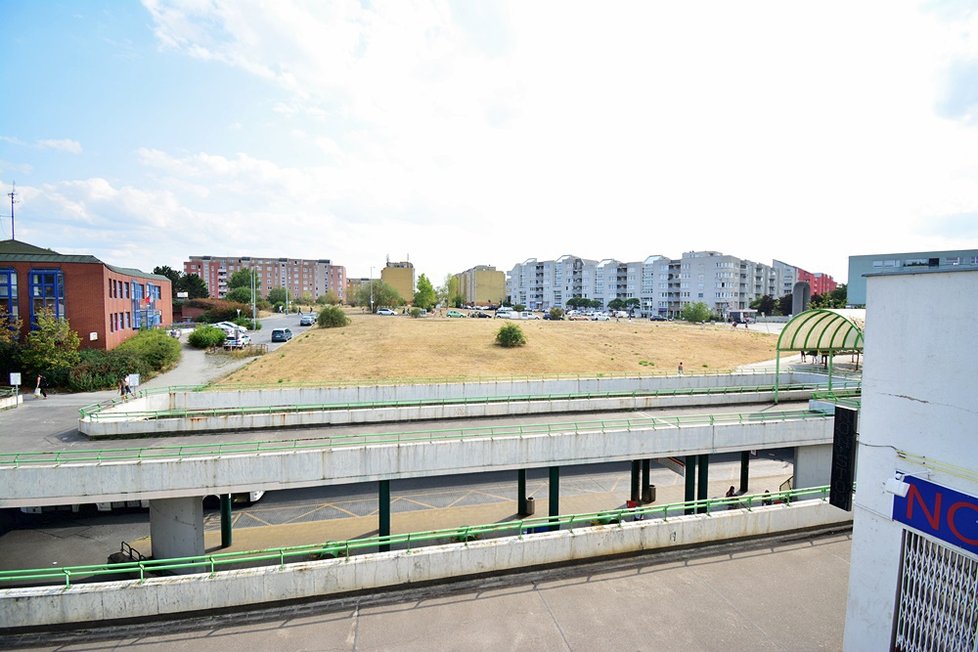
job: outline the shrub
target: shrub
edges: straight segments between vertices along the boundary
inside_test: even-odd
[[[150,370],[157,371],[170,367],[179,361],[181,352],[181,346],[179,341],[171,337],[164,330],[143,330],[118,346],[114,351],[132,352],[144,361]]]
[[[320,312],[317,319],[318,326],[322,328],[335,328],[347,326],[349,323],[349,318],[340,306],[335,305],[331,305],[323,308]]]
[[[549,312],[551,320],[562,320],[564,316],[564,312],[562,308],[556,307],[552,307]]]
[[[526,339],[520,327],[516,324],[506,324],[499,329],[496,336],[496,343],[503,347],[508,348],[526,345]]]
[[[189,336],[188,340],[189,344],[195,348],[204,349],[219,346],[225,341],[226,335],[224,331],[216,327],[208,325],[204,325],[196,328]]]
[[[139,354],[132,350],[121,350],[121,346],[111,351],[106,351],[90,349],[80,351],[80,360],[71,370],[66,383],[69,389],[73,391],[92,391],[111,388],[115,388],[123,377],[132,373],[137,373],[141,376],[148,376],[153,370]]]

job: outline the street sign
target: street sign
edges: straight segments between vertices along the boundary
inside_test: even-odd
[[[978,498],[954,490],[916,477],[907,476],[902,480],[910,485],[905,497],[895,496],[892,511],[892,519],[910,527],[977,555],[978,552]]]

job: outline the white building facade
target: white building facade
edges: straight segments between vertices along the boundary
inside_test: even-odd
[[[868,275],[862,399],[858,427],[858,448],[852,545],[844,648],[853,651],[978,650],[978,456],[974,405],[978,387],[975,371],[974,310],[963,298],[978,294],[978,270],[934,271]]]
[[[637,315],[646,316],[677,317],[686,304],[703,302],[712,310],[725,318],[730,311],[749,308],[750,302],[766,294],[776,298],[790,293],[795,277],[794,268],[780,262],[777,268],[713,251],[685,252],[679,260],[653,254],[641,262],[623,262],[611,258],[597,261],[566,255],[554,261],[541,261],[530,259],[513,267],[507,278],[507,293],[512,304],[521,304],[532,310],[547,310],[552,307],[565,308],[567,300],[576,297],[595,299],[605,308],[614,299],[638,301]],[[789,290],[781,291],[786,284]]]

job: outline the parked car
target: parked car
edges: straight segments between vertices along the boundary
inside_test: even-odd
[[[610,319],[609,315],[605,313],[598,312],[591,315],[591,320],[596,321],[609,321]]]
[[[286,342],[292,338],[292,331],[288,328],[277,328],[272,330],[271,335],[271,342]]]
[[[466,316],[461,312],[457,310],[449,310],[446,315],[449,318],[462,318]]]
[[[518,319],[518,314],[514,311],[510,309],[501,309],[496,311],[495,318],[510,319]]]
[[[667,321],[667,318],[663,316],[659,315],[652,315],[649,317],[650,321]]]
[[[313,326],[316,322],[316,315],[309,313],[311,314],[300,314],[300,318],[299,323],[300,326]]]
[[[223,321],[213,324],[217,327],[220,328],[226,332],[232,332],[245,333],[249,330],[245,327],[228,321]]]
[[[540,320],[541,316],[531,311],[521,311],[518,318],[525,320]]]
[[[469,314],[469,317],[474,318],[492,318],[492,315],[480,310]]]
[[[232,335],[227,338],[224,343],[224,348],[228,350],[233,349],[241,349],[251,344],[251,340],[250,336],[238,333],[237,336]]]
[[[382,308],[378,309],[376,314],[381,315],[391,316],[396,315],[395,311],[389,308]]]

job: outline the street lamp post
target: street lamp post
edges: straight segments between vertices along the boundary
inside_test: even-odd
[[[256,282],[254,269],[250,270],[252,309],[252,329],[256,328]]]
[[[372,277],[373,273],[373,268],[371,265],[370,270],[370,277],[369,281],[370,295],[370,313],[372,314],[374,311],[373,307],[374,303],[373,291],[374,291],[373,281]]]

